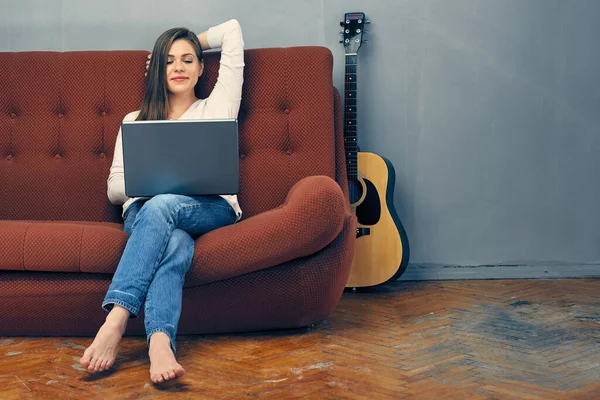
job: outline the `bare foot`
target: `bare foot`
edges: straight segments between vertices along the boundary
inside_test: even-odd
[[[176,360],[170,345],[170,338],[164,333],[158,332],[151,335],[150,342],[149,355],[151,363],[150,372],[152,383],[160,383],[181,377],[185,374],[185,370]]]
[[[119,343],[121,338],[124,333],[130,312],[121,306],[115,305],[107,317],[105,322],[99,330],[91,346],[87,348],[80,360],[80,364],[89,371],[94,372],[107,370],[114,364],[119,348]]]

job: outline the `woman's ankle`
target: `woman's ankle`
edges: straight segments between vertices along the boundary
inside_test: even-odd
[[[170,347],[171,342],[169,337],[166,333],[162,332],[159,331],[154,333],[150,336],[149,345],[149,347],[163,346],[167,345],[166,346]]]
[[[127,322],[130,316],[130,312],[123,307],[118,305],[114,305],[112,309],[109,313],[106,318],[106,322],[112,325],[112,324],[116,325],[124,330],[127,324]]]

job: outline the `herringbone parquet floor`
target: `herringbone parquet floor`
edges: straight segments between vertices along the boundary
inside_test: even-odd
[[[125,338],[115,369],[91,376],[76,363],[91,338],[0,338],[0,399],[24,398],[149,398],[282,399],[289,398],[336,399],[600,399],[600,280],[520,280],[501,281],[397,282],[355,293],[345,292],[337,309],[329,319],[309,329],[263,333],[185,337],[178,339],[179,360],[188,372],[180,381],[156,387],[150,383],[144,338]]]

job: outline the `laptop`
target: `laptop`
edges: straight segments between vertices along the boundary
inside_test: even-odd
[[[239,190],[239,169],[238,124],[236,119],[211,120],[125,121],[121,124],[122,136],[125,193],[129,197],[151,197],[159,194],[204,195],[216,195],[237,194]]]

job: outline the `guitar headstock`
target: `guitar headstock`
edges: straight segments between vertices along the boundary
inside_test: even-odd
[[[367,42],[363,39],[364,29],[364,25],[371,22],[365,20],[365,14],[362,12],[356,12],[352,13],[346,13],[344,20],[339,23],[342,29],[343,40],[340,42],[344,44],[345,54],[357,54],[360,47],[363,42]]]

